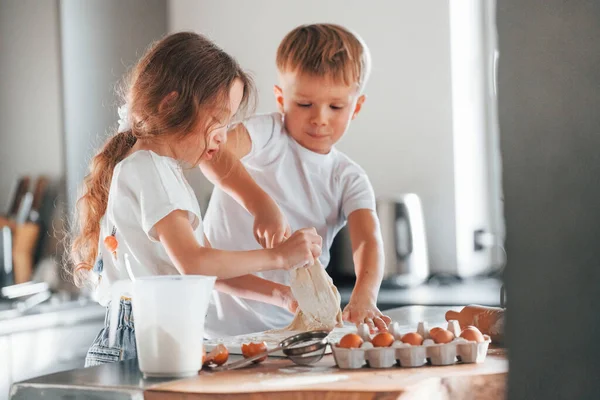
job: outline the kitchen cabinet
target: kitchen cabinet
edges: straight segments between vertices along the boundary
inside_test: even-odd
[[[5,400],[9,398],[10,387],[12,383],[40,376],[83,367],[86,354],[89,347],[104,324],[104,309],[96,304],[65,304],[57,311],[47,310],[38,314],[24,315],[0,321],[0,400]]]

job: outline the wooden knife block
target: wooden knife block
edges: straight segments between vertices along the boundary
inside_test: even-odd
[[[30,281],[33,273],[34,254],[38,241],[40,230],[40,226],[36,223],[29,222],[19,225],[16,224],[14,220],[0,217],[0,227],[9,226],[13,234],[12,245],[12,255],[14,283],[18,284]]]
[[[36,223],[28,222],[20,225],[17,225],[14,231],[13,256],[13,264],[15,285],[16,284],[24,283],[30,281],[33,273],[34,254],[38,241],[40,226]]]

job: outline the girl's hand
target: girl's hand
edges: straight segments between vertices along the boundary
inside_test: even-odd
[[[391,318],[382,314],[380,310],[377,307],[375,302],[370,299],[363,299],[352,296],[348,305],[344,309],[342,316],[343,320],[351,322],[357,325],[361,323],[366,323],[369,327],[372,334],[377,330],[382,331],[387,331],[391,322]]]
[[[276,294],[279,298],[279,306],[288,310],[290,313],[295,314],[298,307],[298,303],[293,294],[291,290],[290,286],[282,285],[280,289],[278,289]]]
[[[281,258],[281,268],[287,270],[305,266],[312,265],[321,254],[322,239],[317,233],[315,228],[304,228],[293,233],[290,238],[277,247],[273,249],[277,256]]]
[[[270,201],[265,202],[254,214],[255,219],[253,228],[254,236],[258,243],[264,248],[274,248],[280,244],[291,235],[291,230],[287,220],[275,202],[269,198]]]

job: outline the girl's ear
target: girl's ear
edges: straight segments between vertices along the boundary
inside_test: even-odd
[[[174,91],[172,91],[162,99],[158,107],[159,114],[160,113],[162,113],[172,102],[176,100],[178,96],[178,92]]]

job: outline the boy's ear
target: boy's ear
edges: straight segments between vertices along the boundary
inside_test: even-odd
[[[273,91],[277,105],[279,112],[283,114],[284,110],[284,101],[282,89],[278,85],[274,85],[274,87]]]
[[[352,116],[352,120],[356,118],[362,108],[362,106],[366,99],[366,95],[362,94],[358,99],[354,110]]]

